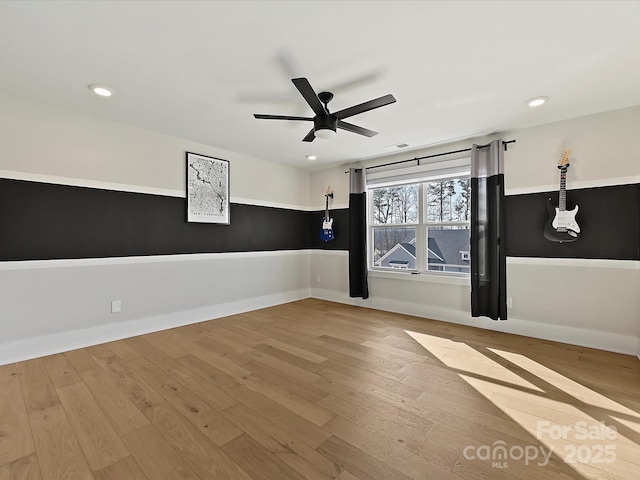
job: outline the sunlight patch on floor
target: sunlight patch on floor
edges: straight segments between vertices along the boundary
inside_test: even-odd
[[[494,348],[487,348],[487,354],[463,342],[405,330],[409,335],[442,363],[457,372],[460,377],[522,428],[531,435],[531,444],[551,451],[586,479],[616,478],[627,479],[631,472],[640,472],[640,414],[633,410],[523,355]],[[497,361],[489,356],[500,357]]]

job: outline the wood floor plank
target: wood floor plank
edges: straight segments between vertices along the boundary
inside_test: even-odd
[[[226,357],[199,345],[195,345],[189,354],[195,356],[219,370],[234,378],[239,380],[251,373],[250,371],[242,367],[240,363],[247,363],[251,360],[245,357],[244,362],[236,363],[230,359],[234,357]]]
[[[189,352],[171,340],[169,331],[162,331],[154,333],[145,336],[145,340],[164,353],[172,358],[178,358],[187,355]]]
[[[163,404],[153,409],[152,423],[168,444],[174,448],[199,477],[203,479],[216,478],[228,480],[251,480],[249,476],[238,464],[232,460],[218,447],[206,437],[190,422],[173,407],[167,404]]]
[[[129,452],[109,421],[100,408],[84,383],[75,383],[57,389],[58,395],[65,412],[92,470],[101,470],[109,465],[129,456]]]
[[[346,470],[344,470],[337,478],[336,476],[336,480],[360,480],[360,479]]]
[[[131,348],[151,362],[168,375],[215,409],[220,410],[224,409],[236,403],[236,401],[222,390],[210,382],[206,381],[192,370],[184,364],[177,361],[141,338],[137,337],[126,341]]]
[[[146,359],[140,358],[127,362],[137,374],[153,387],[156,391],[160,392],[165,399],[187,418],[203,433],[217,445],[221,446],[242,434],[240,430],[207,404],[191,393],[187,389],[167,375]]]
[[[91,472],[78,441],[61,405],[57,405],[46,409],[41,409],[29,415],[30,423],[43,480],[95,480]]]
[[[360,419],[370,425],[379,425],[381,429],[391,424],[398,425],[402,428],[420,435],[425,435],[435,422],[426,419],[418,414],[402,409],[376,398],[351,390],[347,387],[341,386],[335,389],[335,384],[332,388],[332,393],[318,403],[335,413],[349,419]]]
[[[242,386],[229,392],[232,396],[265,418],[275,423],[288,432],[308,445],[313,448],[317,447],[331,436],[331,434],[304,418],[292,412],[280,404],[258,393],[251,390],[245,386]]]
[[[51,381],[52,385],[56,388],[73,384],[81,381],[75,370],[64,354],[58,354],[45,357],[43,357],[43,363]]]
[[[186,355],[186,356],[178,358],[177,361],[187,367],[193,372],[222,391],[227,392],[240,386],[240,382],[230,375],[218,369],[214,366],[198,357],[191,355]]]
[[[247,354],[256,361],[266,366],[287,376],[293,380],[303,384],[316,382],[322,379],[322,377],[297,366],[260,351],[253,350]],[[250,370],[252,368],[244,366]]]
[[[130,368],[115,357],[96,360],[100,366],[117,386],[127,397],[139,411],[146,415],[148,410],[164,402],[164,398],[157,392],[146,382],[132,371]]]
[[[313,423],[318,426],[322,426],[335,415],[326,409],[291,392],[280,386],[253,375],[250,375],[242,381],[248,388],[272,400]]]
[[[104,370],[98,368],[96,369],[84,371],[80,375],[87,389],[90,391],[94,398],[117,432],[122,435],[145,426],[150,423],[142,413]]]
[[[253,480],[305,480],[305,478],[294,470],[247,435],[243,434],[222,447],[224,452],[232,458],[237,463],[244,467]]]
[[[112,464],[105,468],[94,473],[94,475],[96,480],[151,480],[144,473],[138,464],[132,456],[129,456],[117,462]]]
[[[118,341],[110,342],[105,345],[114,355],[122,361],[130,360],[136,358],[140,356],[140,354],[128,345],[126,340],[120,340]]]
[[[262,343],[267,346],[279,349],[308,361],[315,363],[322,363],[328,359],[328,357],[323,356],[302,348],[300,348],[294,344],[289,343],[273,338],[267,338]]]
[[[123,440],[141,469],[149,480],[203,480],[189,466],[182,458],[164,439],[152,424],[124,435]]]
[[[427,401],[420,399],[410,399],[401,395],[397,394],[391,390],[382,388],[353,376],[348,375],[342,372],[331,369],[323,369],[321,373],[326,378],[333,382],[369,396],[377,397],[390,404],[414,413],[421,413],[427,405]],[[330,388],[333,390],[333,384]]]
[[[245,365],[246,368],[252,370],[252,374],[242,382],[245,383],[255,377],[259,377],[264,381],[277,386],[283,389],[307,400],[315,403],[327,395],[326,391],[322,389],[320,384],[327,381],[319,376],[317,381],[312,383],[303,382],[284,374],[280,370],[275,370],[264,364],[259,362],[252,362]]]
[[[330,396],[320,402],[325,406],[342,417],[377,434],[396,445],[409,451],[444,468],[451,469],[460,453],[459,449],[452,449],[434,441],[426,435],[433,423],[416,418],[417,421],[409,423],[405,418],[391,415],[391,409],[387,411],[376,409],[366,404],[355,405],[335,396]]]
[[[319,447],[318,451],[341,467],[356,475],[359,480],[411,480],[411,478],[395,469],[373,456],[361,450],[349,443],[337,437],[332,436]]]
[[[240,428],[248,435],[299,473],[308,478],[327,480],[332,480],[340,473],[340,469],[336,465],[300,440],[273,423],[268,419],[255,412],[243,404],[238,404],[222,412],[223,415]]]
[[[35,450],[30,430],[19,378],[14,364],[0,366],[0,466],[9,463],[32,454]]]
[[[18,363],[17,367],[28,415],[60,404],[57,395],[43,364],[43,360],[40,358]]]
[[[430,478],[441,480],[459,480],[450,471],[451,466],[443,467],[398,446],[393,442],[382,437],[369,430],[339,416],[336,416],[323,427],[337,437],[387,464],[415,480]]]
[[[78,350],[68,351],[64,353],[65,356],[76,372],[79,374],[85,371],[98,368],[98,365],[95,361],[93,356],[85,349],[76,349]]]
[[[0,466],[0,480],[43,480],[38,462],[37,455],[34,453]]]

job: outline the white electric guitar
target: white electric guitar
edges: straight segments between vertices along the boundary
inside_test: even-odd
[[[544,237],[551,241],[562,243],[575,241],[579,238],[581,233],[580,228],[576,220],[578,209],[577,205],[571,210],[566,210],[566,176],[569,165],[569,160],[570,150],[564,150],[562,154],[558,167],[560,170],[560,179],[559,202],[557,207],[553,206],[550,197],[547,202],[547,209],[549,218],[543,231]]]

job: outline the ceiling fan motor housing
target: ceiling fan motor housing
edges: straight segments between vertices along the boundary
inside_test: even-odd
[[[331,114],[327,115],[319,115],[314,118],[314,131],[325,130],[330,130],[336,133],[337,125],[337,119],[334,115]]]

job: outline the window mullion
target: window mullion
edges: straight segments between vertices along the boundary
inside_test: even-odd
[[[419,184],[418,191],[418,217],[419,223],[416,229],[416,242],[417,270],[424,273],[427,269],[427,234],[425,226],[426,214],[426,210],[424,207],[424,191],[423,184]]]

